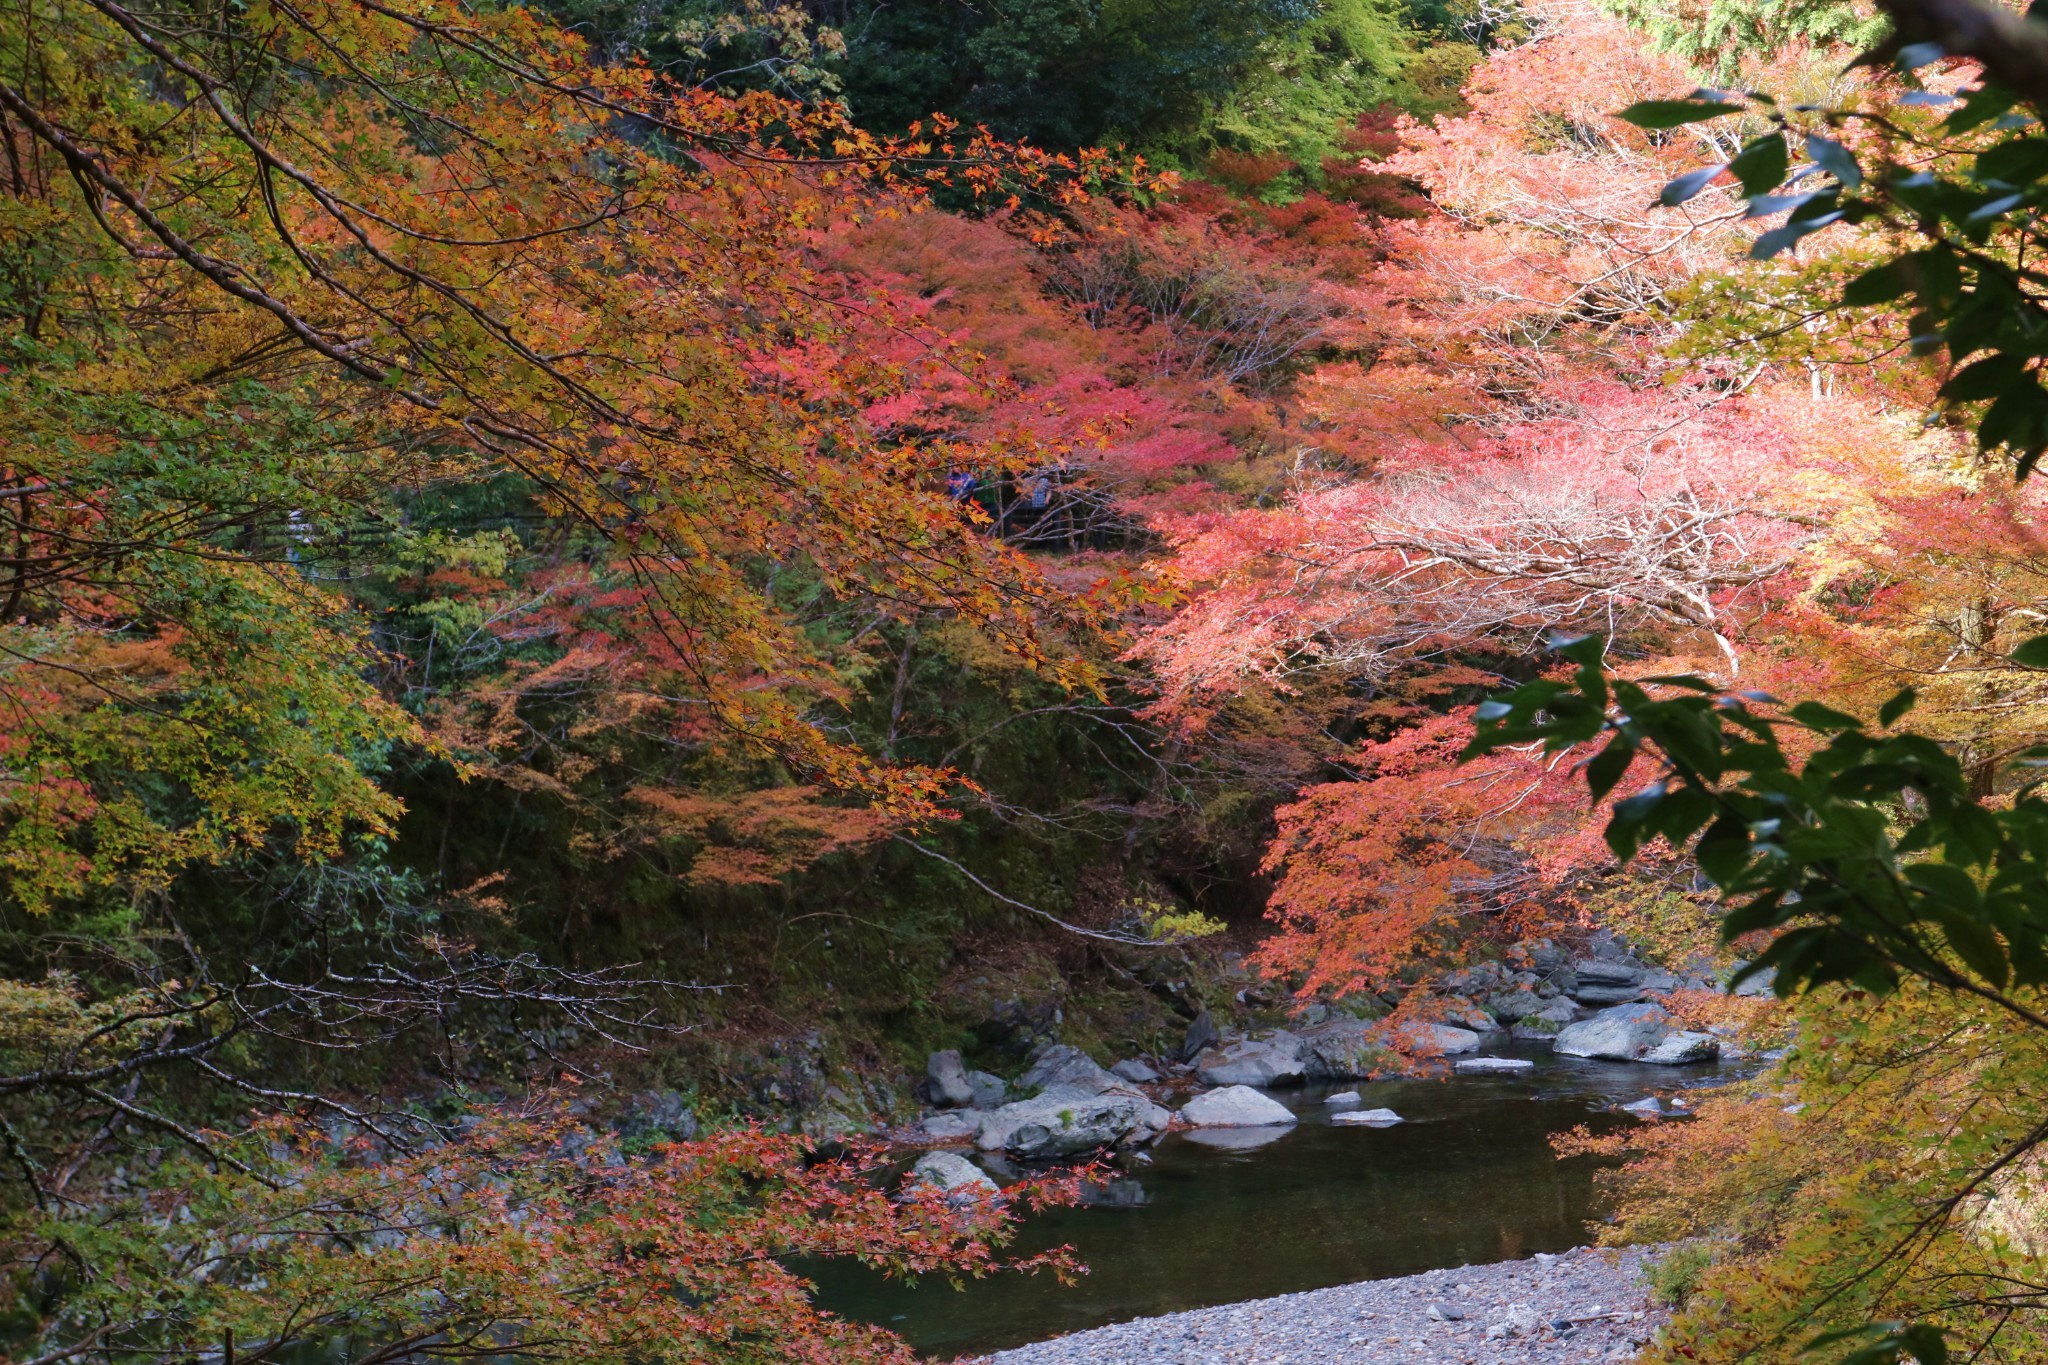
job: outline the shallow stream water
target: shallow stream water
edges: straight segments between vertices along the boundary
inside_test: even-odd
[[[1071,1208],[1029,1220],[1015,1246],[1026,1251],[1068,1243],[1091,1270],[1076,1286],[1062,1287],[1048,1277],[1002,1276],[955,1290],[939,1279],[906,1288],[851,1266],[814,1267],[824,1307],[889,1327],[937,1358],[970,1355],[1127,1319],[1357,1281],[1564,1250],[1588,1241],[1587,1221],[1599,1216],[1590,1159],[1559,1160],[1549,1137],[1582,1125],[1603,1133],[1638,1121],[1612,1108],[1659,1091],[1713,1084],[1729,1073],[1715,1066],[1653,1067],[1558,1058],[1541,1045],[1500,1044],[1481,1051],[1536,1061],[1534,1074],[1362,1083],[1269,1092],[1301,1116],[1293,1128],[1168,1135],[1128,1170],[1139,1205]],[[1391,1107],[1408,1121],[1385,1129],[1330,1124],[1324,1098],[1355,1087],[1370,1107]]]

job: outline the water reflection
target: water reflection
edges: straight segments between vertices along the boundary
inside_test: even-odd
[[[825,1307],[887,1325],[942,1359],[1135,1317],[1455,1265],[1509,1259],[1582,1244],[1595,1209],[1591,1161],[1556,1159],[1548,1137],[1583,1124],[1601,1132],[1636,1122],[1614,1108],[1655,1090],[1713,1081],[1713,1067],[1656,1068],[1555,1058],[1535,1048],[1495,1047],[1487,1051],[1538,1060],[1531,1074],[1358,1085],[1367,1105],[1394,1108],[1408,1121],[1390,1128],[1333,1125],[1324,1101],[1339,1086],[1274,1092],[1301,1120],[1290,1128],[1225,1130],[1168,1136],[1131,1173],[1143,1184],[1142,1203],[1131,1195],[1034,1219],[1019,1241],[1023,1251],[1071,1243],[1091,1272],[1072,1289],[1043,1278],[1001,1277],[956,1290],[937,1280],[910,1289],[844,1266],[806,1267],[820,1279]]]
[[[1294,1130],[1290,1124],[1253,1128],[1217,1128],[1193,1130],[1182,1135],[1180,1140],[1213,1150],[1237,1152],[1249,1151],[1269,1145],[1289,1135]]]

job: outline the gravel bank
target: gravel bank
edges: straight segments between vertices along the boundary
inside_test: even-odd
[[[1661,1320],[1640,1283],[1641,1252],[1581,1249],[1557,1256],[1431,1272],[1166,1315],[1078,1333],[995,1354],[991,1365],[1387,1365],[1402,1361],[1422,1365],[1555,1365],[1632,1360]]]

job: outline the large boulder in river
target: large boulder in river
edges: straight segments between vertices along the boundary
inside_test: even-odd
[[[1128,1083],[1097,1064],[1078,1048],[1065,1045],[1053,1045],[1045,1048],[1037,1054],[1029,1067],[1017,1080],[1019,1089],[1046,1091],[1063,1088],[1093,1093],[1128,1087]]]
[[[1582,958],[1573,965],[1574,984],[1568,992],[1581,1003],[1590,1006],[1604,1006],[1636,1001],[1641,998],[1643,981],[1647,973],[1645,969],[1630,962],[1596,958]]]
[[[974,1090],[960,1052],[955,1049],[930,1053],[927,1068],[927,1089],[933,1104],[942,1107],[958,1107],[971,1104],[975,1098]]]
[[[1534,1071],[1534,1062],[1528,1059],[1487,1056],[1488,1057],[1461,1058],[1454,1063],[1454,1071],[1461,1075],[1518,1075]]]
[[[1617,1005],[1600,1011],[1588,1019],[1566,1026],[1557,1035],[1553,1049],[1563,1055],[1621,1061],[1636,1061],[1652,1050],[1672,1032],[1669,1015],[1658,1005],[1647,1003]]]
[[[1471,1030],[1444,1024],[1424,1022],[1406,1022],[1394,1026],[1392,1034],[1397,1046],[1415,1056],[1445,1056],[1476,1051],[1480,1043],[1479,1035]]]
[[[1169,1112],[1131,1090],[1113,1090],[1097,1094],[1058,1086],[1032,1099],[1005,1105],[984,1117],[976,1145],[985,1151],[1003,1150],[1022,1159],[1041,1160],[1074,1155],[1115,1145],[1124,1139],[1141,1140],[1155,1136],[1171,1122]]]
[[[1307,1076],[1310,1047],[1300,1036],[1279,1030],[1267,1038],[1241,1040],[1209,1054],[1198,1065],[1198,1075],[1205,1084],[1216,1086],[1280,1086],[1301,1084]]]
[[[1296,1115],[1279,1103],[1247,1085],[1231,1085],[1206,1092],[1190,1100],[1180,1111],[1181,1118],[1192,1126],[1215,1128],[1252,1128],[1297,1123]]]
[[[1190,1024],[1184,1039],[1180,1055],[1183,1061],[1191,1061],[1206,1048],[1214,1047],[1221,1042],[1221,1034],[1210,1012],[1204,1008]]]
[[[1397,1067],[1400,1060],[1387,1045],[1383,1028],[1374,1022],[1360,1019],[1340,1018],[1304,1030],[1298,1035],[1306,1049],[1304,1064],[1310,1079],[1365,1079]]]
[[[1671,1032],[1638,1059],[1643,1062],[1664,1065],[1678,1065],[1712,1061],[1718,1058],[1721,1050],[1720,1040],[1712,1033],[1683,1031]]]
[[[994,1180],[964,1157],[949,1151],[933,1151],[921,1157],[912,1168],[907,1187],[913,1192],[923,1188],[937,1189],[949,1204],[972,1204],[982,1197],[996,1194],[999,1188]]]

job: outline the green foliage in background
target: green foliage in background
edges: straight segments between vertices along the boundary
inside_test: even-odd
[[[1862,50],[1873,45],[1887,32],[1888,22],[1869,8],[1849,0],[1676,0],[1602,0],[1602,5],[1651,38],[1658,48],[1682,58],[1708,80],[1732,81],[1746,60],[1777,55],[1791,42]]]

